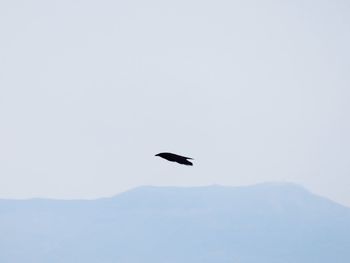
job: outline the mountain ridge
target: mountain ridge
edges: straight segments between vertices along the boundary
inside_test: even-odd
[[[159,191],[161,192],[170,190],[173,191],[179,191],[183,192],[195,190],[195,191],[200,190],[199,191],[208,189],[235,190],[259,189],[260,190],[275,190],[277,186],[279,189],[297,191],[307,193],[316,197],[321,198],[328,201],[345,208],[350,209],[350,207],[318,194],[313,193],[303,186],[302,185],[290,182],[275,182],[265,182],[248,185],[238,186],[225,185],[215,184],[199,186],[166,186],[144,185],[138,186],[122,192],[115,194],[111,196],[88,199],[81,198],[75,199],[71,199],[49,198],[44,197],[24,198],[17,199],[11,198],[0,198],[0,202],[8,201],[15,202],[31,201],[40,202],[45,202],[49,201],[56,202],[94,202],[102,200],[108,200],[117,199],[124,195],[128,195],[140,192]]]
[[[291,262],[305,263],[314,262],[333,262],[336,257],[338,263],[350,262],[350,209],[325,198],[312,194],[304,188],[294,184],[267,183],[250,186],[237,187],[223,186],[187,187],[168,187],[148,186],[138,187],[112,197],[92,200],[64,200],[34,199],[18,201],[0,200],[0,262],[85,262],[89,263],[106,262],[160,262],[216,262],[270,263]]]

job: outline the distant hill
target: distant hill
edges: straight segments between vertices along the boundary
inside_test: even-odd
[[[299,186],[292,184],[267,183],[252,186],[240,187],[213,186],[203,187],[140,187],[113,197],[89,201],[73,200],[68,201],[43,199],[20,200],[0,200],[0,262],[5,263],[37,262],[53,263],[58,262],[71,263],[135,263],[205,263],[238,262],[247,263],[334,263],[350,263],[350,209],[311,193]]]

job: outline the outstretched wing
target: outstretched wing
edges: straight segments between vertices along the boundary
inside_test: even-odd
[[[193,160],[193,158],[189,157],[187,157],[175,154],[171,153],[170,154],[177,158],[181,158]]]

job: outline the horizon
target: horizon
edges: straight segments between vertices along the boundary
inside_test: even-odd
[[[224,185],[216,184],[191,186],[187,185],[185,186],[165,185],[161,186],[157,185],[143,185],[134,187],[118,193],[116,193],[110,196],[104,196],[93,198],[58,198],[42,197],[20,198],[0,198],[0,201],[34,201],[38,200],[57,201],[96,201],[106,199],[111,199],[116,198],[126,193],[145,188],[154,189],[163,189],[161,190],[170,189],[177,189],[179,190],[188,189],[188,190],[200,188],[216,188],[214,187],[223,188],[232,188],[232,190],[243,188],[265,187],[264,186],[276,188],[283,187],[294,187],[305,191],[313,196],[318,197],[336,204],[346,208],[350,209],[350,206],[343,204],[332,199],[313,192],[308,189],[302,185],[291,182],[267,181],[269,182],[264,182],[245,185]]]

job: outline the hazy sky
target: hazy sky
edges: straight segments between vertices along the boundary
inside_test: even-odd
[[[88,1],[61,0],[57,1],[5,1],[0,2],[0,198],[50,197],[55,198],[93,198],[112,195],[139,185],[169,185],[192,186],[212,184],[242,185],[268,181],[288,181],[301,184],[316,193],[326,196],[344,204],[350,205],[350,7],[349,1],[286,0],[282,1],[195,1],[191,0],[165,1],[114,1],[110,0]],[[195,161],[193,168],[166,162],[153,155],[163,151],[169,151],[193,157]]]

